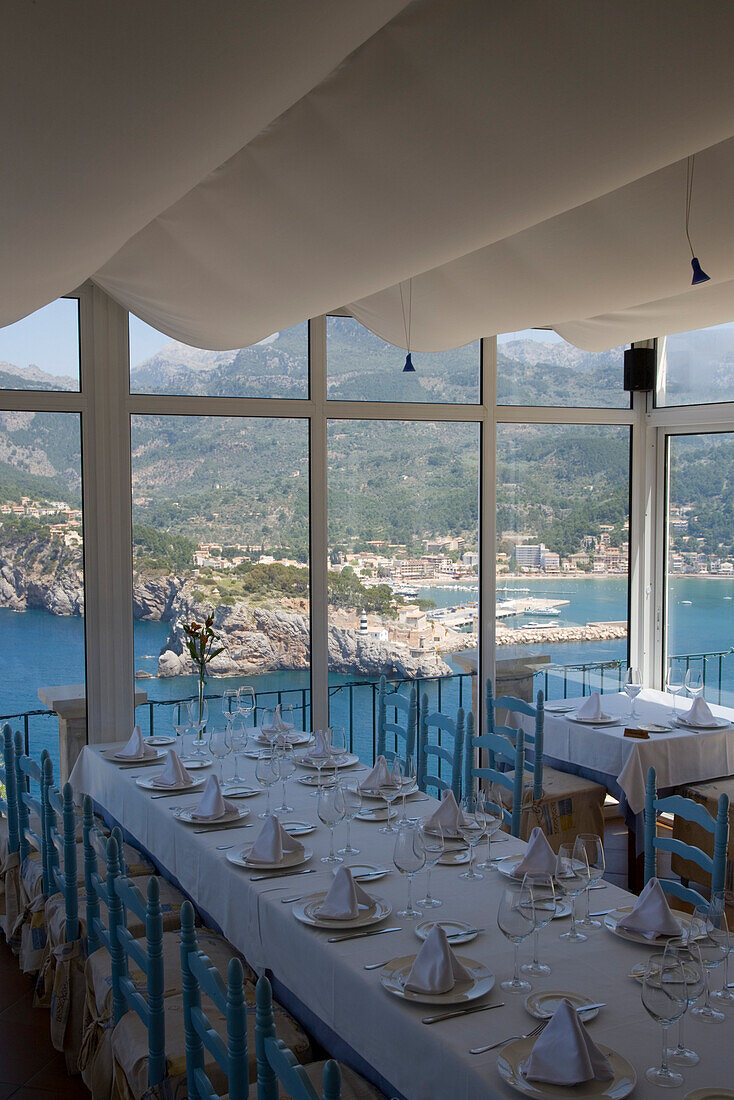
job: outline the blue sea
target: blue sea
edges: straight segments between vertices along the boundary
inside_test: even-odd
[[[17,613],[0,609],[0,634],[4,659],[0,690],[0,716],[43,708],[36,693],[40,686],[80,683],[84,681],[84,638],[82,621],[35,611]],[[689,655],[734,647],[734,579],[683,577],[671,580],[671,652]],[[511,598],[518,588],[530,588],[530,595],[569,601],[553,619],[564,625],[627,619],[627,586],[625,578],[551,579],[507,580],[505,592],[500,585],[497,595]],[[355,750],[368,757],[372,750],[374,688],[357,677],[330,676],[331,724],[344,726],[352,736]],[[263,700],[263,706],[280,699],[297,707],[296,723],[309,727],[308,672],[279,672],[244,678],[210,678],[207,691],[213,695],[245,683],[271,695]],[[554,665],[626,660],[626,640],[522,647],[522,651],[549,655]],[[193,696],[197,686],[193,677],[158,679],[139,680],[138,684],[157,705],[152,708],[152,720],[157,733],[171,729],[176,709],[169,701]],[[135,622],[135,669],[155,674],[158,655],[167,635],[167,623]],[[708,661],[706,698],[734,705],[734,654],[721,662],[721,692],[718,661]],[[48,746],[55,756],[56,718],[42,715],[28,720],[33,749]],[[470,681],[458,679],[441,683],[441,704],[448,712],[470,699]],[[420,592],[439,606],[451,606],[477,599],[476,591],[432,588]],[[563,693],[562,678],[555,676],[548,683],[551,698]],[[138,719],[147,733],[151,719],[151,707],[138,709]],[[438,684],[424,683],[433,707],[437,702]],[[499,647],[498,658],[516,656],[520,647]],[[539,619],[531,614],[507,620],[512,626]],[[211,702],[212,717],[222,722],[219,702]],[[607,672],[603,688],[613,691],[616,680]],[[596,673],[587,681],[592,689],[601,686]],[[581,673],[575,673],[575,682],[580,683]],[[467,634],[467,647],[473,642]]]

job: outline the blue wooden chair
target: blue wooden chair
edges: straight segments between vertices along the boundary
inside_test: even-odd
[[[257,1076],[258,1100],[279,1100],[279,1083],[292,1100],[341,1100],[341,1072],[338,1064],[332,1059],[324,1064],[322,1077],[323,1089],[321,1097],[309,1078],[306,1067],[300,1065],[294,1055],[276,1035],[272,1001],[272,990],[267,977],[261,976],[256,985],[256,1023],[255,1028],[258,1072]]]
[[[20,911],[14,932],[14,940],[18,941],[18,950],[21,969],[28,973],[37,971],[41,965],[46,945],[45,901],[49,893],[50,884],[45,836],[46,778],[46,761],[50,761],[49,753],[44,748],[38,762],[25,753],[22,733],[16,731],[14,737],[16,773],[16,798],[20,852]]]
[[[504,709],[531,717],[534,721],[534,733],[525,732],[525,769],[533,775],[533,799],[537,801],[543,796],[543,748],[544,726],[544,697],[542,691],[538,691],[536,706],[514,696],[504,696],[494,699],[491,679],[488,678],[486,686],[486,703],[487,733],[498,733],[514,739],[514,730],[510,727],[496,724],[496,709]]]
[[[50,894],[62,894],[65,914],[65,943],[71,944],[80,938],[78,847],[76,837],[77,822],[72,787],[67,781],[61,793],[53,784],[52,764],[49,758],[44,764],[47,774],[46,789],[45,832]],[[59,852],[63,853],[63,871],[60,867]],[[61,817],[63,831],[59,834],[58,821]]]
[[[646,795],[644,815],[645,827],[645,849],[644,872],[645,884],[657,874],[657,851],[669,852],[695,864],[711,876],[711,893],[724,889],[729,828],[729,798],[724,792],[719,796],[717,817],[714,819],[704,806],[690,798],[675,795],[659,798],[657,794],[655,768],[649,767],[647,775]],[[714,837],[713,857],[693,845],[673,837],[657,837],[657,817],[658,813],[668,813],[697,824]],[[693,906],[708,905],[709,901],[699,891],[676,880],[668,879],[658,879],[665,892]]]
[[[522,729],[515,730],[513,741],[498,733],[486,733],[480,736],[474,736],[474,715],[470,712],[467,717],[467,729],[465,759],[464,790],[467,795],[474,789],[474,778],[497,784],[511,793],[511,807],[503,807],[503,818],[513,836],[518,837],[521,829],[524,767],[524,733]],[[475,748],[491,754],[493,763],[486,766],[475,766]],[[504,764],[509,770],[500,770]]]
[[[440,793],[451,788],[457,801],[461,800],[461,792],[463,769],[464,732],[464,709],[459,707],[455,720],[438,712],[428,713],[428,696],[426,692],[423,696],[420,714],[418,744],[418,787],[425,792],[428,786],[433,786]],[[442,760],[452,769],[450,783],[440,776]],[[429,758],[435,758],[437,762],[436,774],[429,774]],[[445,747],[440,743],[442,732],[447,734],[452,748]],[[434,727],[438,731],[436,744],[430,742],[430,731]]]
[[[417,693],[415,687],[411,688],[408,698],[397,692],[388,692],[386,679],[383,674],[380,678],[378,697],[377,730],[377,755],[383,755],[390,763],[397,754],[403,762],[410,756],[415,755],[417,732]],[[390,710],[404,715],[404,724],[400,724],[395,713],[395,721],[387,721]],[[392,738],[393,748],[386,747],[388,734]]]
[[[6,723],[3,728],[3,763],[5,794],[4,802],[7,815],[7,834],[3,837],[2,848],[0,855],[0,925],[5,935],[6,940],[15,951],[20,945],[14,939],[14,930],[21,907],[20,890],[20,840],[17,798],[17,775],[12,731],[10,725]]]

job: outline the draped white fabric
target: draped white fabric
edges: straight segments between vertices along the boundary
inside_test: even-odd
[[[712,0],[693,5],[687,0],[569,0],[490,4],[483,0],[397,0],[199,5],[122,5],[105,37],[104,10],[80,3],[23,5],[15,0],[5,67],[17,108],[6,121],[0,235],[3,242],[1,323],[11,322],[90,275],[117,300],[157,328],[186,343],[213,348],[241,347],[305,318],[343,306],[390,343],[408,344],[399,284],[412,278],[411,347],[437,351],[500,331],[550,324],[569,340],[591,349],[730,319],[734,310],[731,196],[734,83],[730,78],[734,7]],[[690,258],[684,234],[685,157],[697,153],[691,229],[699,256],[713,283],[690,289]],[[38,64],[28,69],[26,50],[38,40]]]

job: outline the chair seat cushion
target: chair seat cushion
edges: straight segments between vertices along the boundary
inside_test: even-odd
[[[527,777],[530,786],[524,791],[520,837],[527,841],[534,827],[539,826],[548,839],[553,850],[557,852],[561,844],[571,841],[580,833],[593,833],[603,837],[604,833],[603,811],[606,789],[601,785],[568,772],[545,766],[543,772],[543,793],[541,799],[534,801],[532,795],[532,774]],[[512,804],[512,792],[501,788],[503,803],[509,808]]]

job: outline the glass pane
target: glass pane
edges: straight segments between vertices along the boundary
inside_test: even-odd
[[[171,703],[196,696],[198,679],[184,645],[183,623],[203,621],[210,612],[225,651],[211,663],[206,688],[211,724],[223,725],[222,693],[246,684],[255,688],[260,708],[281,702],[294,706],[294,724],[307,729],[310,721],[310,683],[308,421],[290,419],[138,415],[132,417],[132,467],[135,671],[153,706],[154,731],[167,733],[187,709]],[[149,707],[138,710],[144,730],[150,727]]]
[[[429,695],[430,705],[455,718],[457,706],[471,707],[471,678],[454,658],[454,654],[477,645],[478,575],[479,426],[475,424],[420,423],[330,420],[328,427],[329,493],[328,497],[330,710],[332,725],[342,726],[362,759],[373,759],[377,688],[381,673],[388,677],[392,689],[407,695],[414,682]]]
[[[630,406],[630,396],[623,388],[623,346],[600,353],[590,353],[577,348],[549,330],[526,330],[498,335],[497,403],[501,405],[626,408]]]
[[[710,702],[734,705],[734,654],[732,650],[732,609],[734,605],[734,504],[731,487],[734,483],[734,433],[669,436],[668,563],[667,618],[666,640],[667,661],[681,677],[690,666],[705,675],[705,699]]]
[[[533,677],[533,691],[543,688],[549,698],[578,696],[592,690],[618,691],[623,680],[627,660],[629,439],[629,428],[580,425],[497,425],[497,675],[501,692],[503,676],[510,676],[517,660],[526,674]]]
[[[79,327],[79,304],[77,299],[60,298],[17,322],[0,329],[0,389],[25,390],[53,390],[78,391],[80,386]]]
[[[476,404],[480,402],[480,345],[478,341],[450,351],[435,353],[412,353],[415,373],[403,372],[407,352],[384,341],[352,318],[327,317],[327,394],[330,399],[424,403]]]
[[[230,351],[209,351],[196,348],[173,340],[131,315],[130,320],[130,388],[132,393],[162,394],[192,396],[308,398],[308,322],[302,323],[275,334],[252,346]]]
[[[3,674],[0,678],[0,722],[9,719],[13,728],[24,730],[24,713],[37,711],[28,720],[30,744],[35,756],[48,747],[58,776],[58,718],[39,701],[38,690],[85,683],[84,588],[82,528],[80,415],[66,413],[0,412],[0,634],[3,644]]]
[[[673,406],[734,401],[734,323],[669,336],[659,341],[659,358],[657,404]]]

